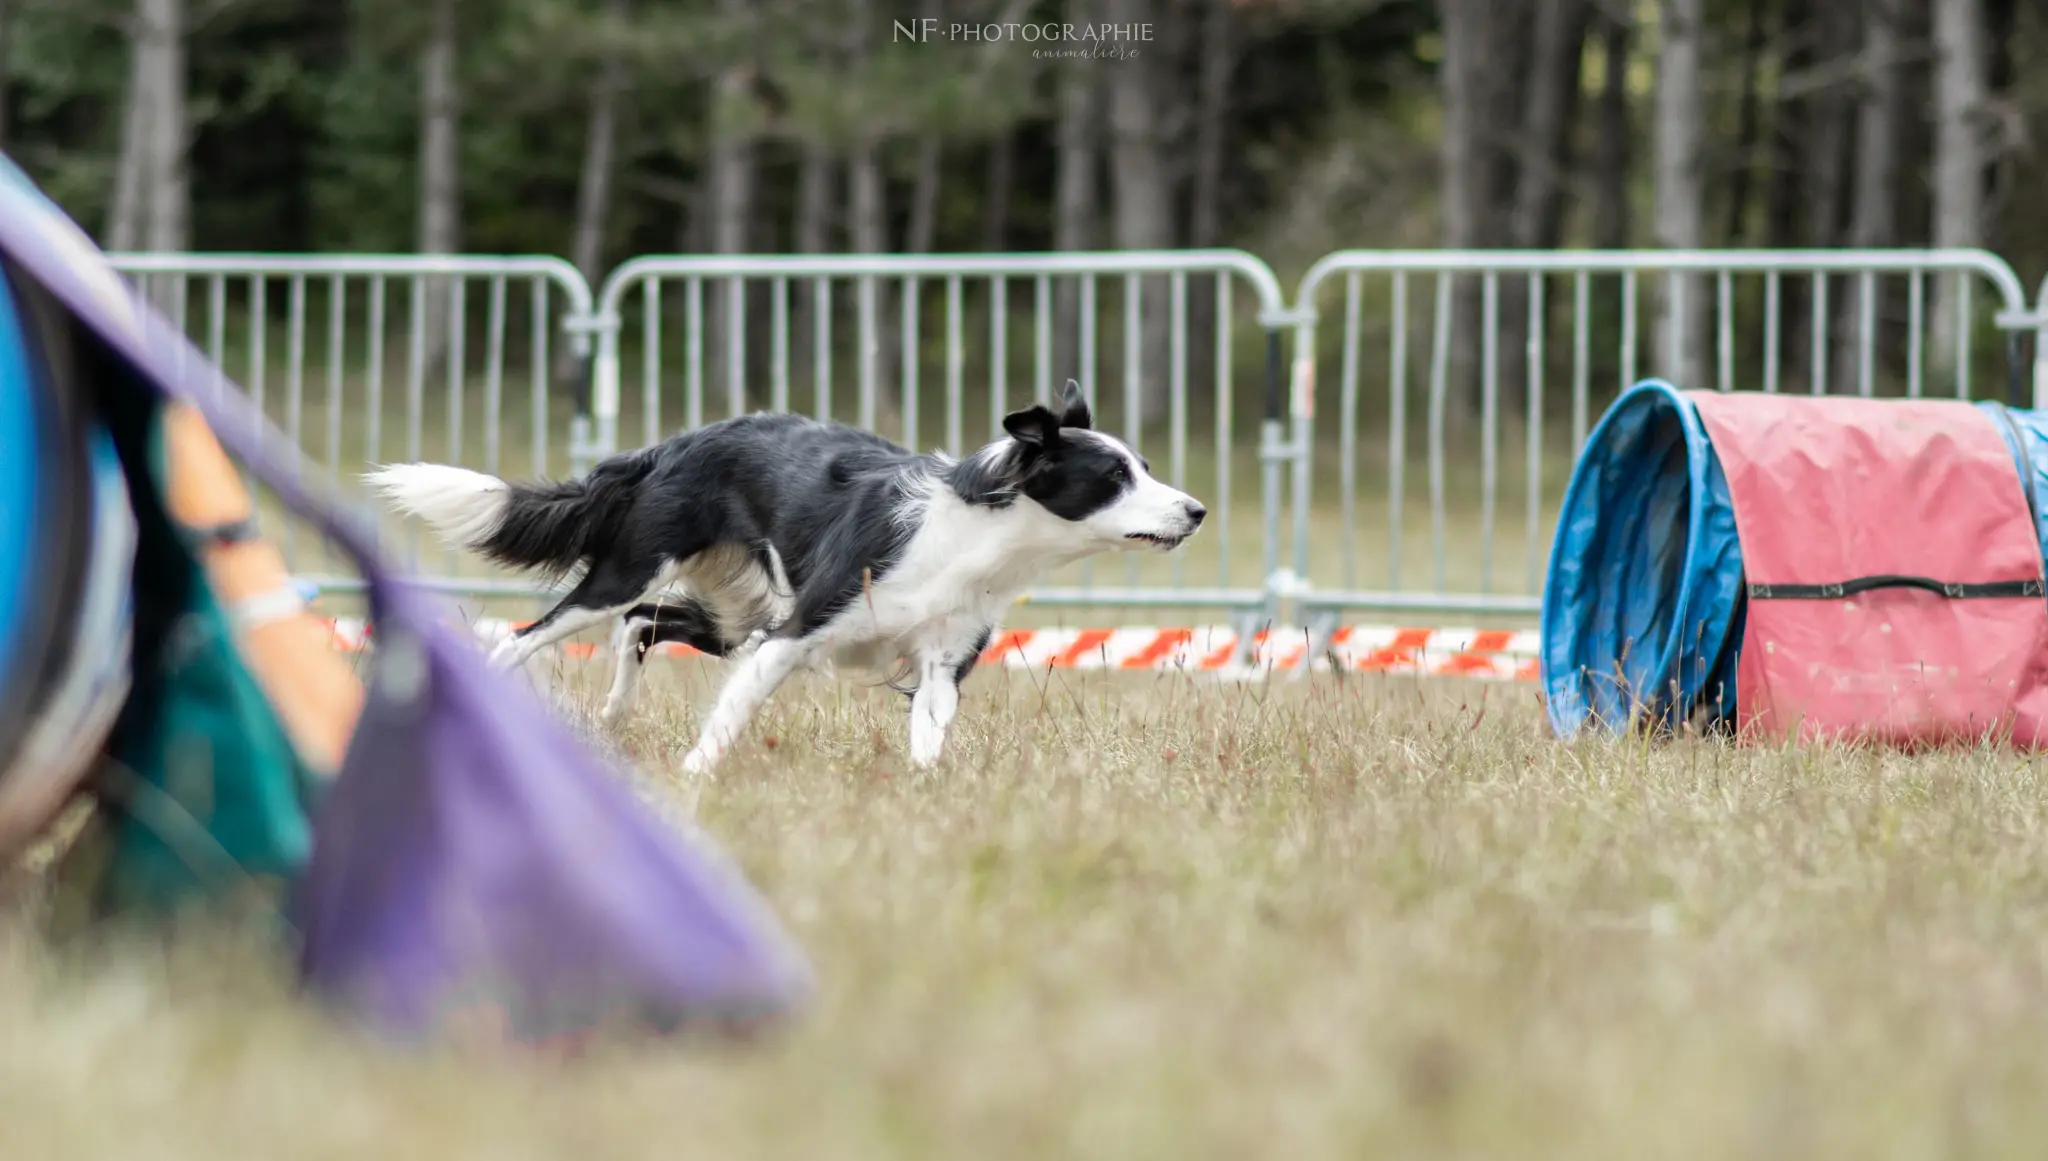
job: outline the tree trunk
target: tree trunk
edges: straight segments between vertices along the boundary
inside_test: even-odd
[[[1661,0],[1654,148],[1655,231],[1660,248],[1693,251],[1704,246],[1705,195],[1702,152],[1704,129],[1702,77],[1703,0]],[[1674,276],[1664,282],[1655,334],[1659,373],[1690,389],[1708,384],[1706,358],[1708,321],[1707,302],[1699,280],[1690,276]],[[1682,302],[1670,301],[1670,294],[1682,294]]]
[[[1602,16],[1602,54],[1604,77],[1599,106],[1595,155],[1595,217],[1591,230],[1595,247],[1603,249],[1623,249],[1629,245],[1631,219],[1628,192],[1632,136],[1627,75],[1633,28],[1626,13],[1610,12]]]
[[[871,359],[873,368],[872,399],[862,401],[862,424],[879,425],[897,418],[900,384],[895,369],[898,343],[888,307],[891,294],[889,280],[872,278],[859,280],[854,287],[856,311],[863,295],[872,301],[871,328],[860,333],[861,361],[856,363],[856,387],[861,366]],[[886,190],[877,141],[863,137],[850,151],[848,162],[852,222],[851,229],[854,251],[864,254],[879,254],[888,252]]]
[[[1108,79],[1115,240],[1120,249],[1141,251],[1167,249],[1173,245],[1174,199],[1168,161],[1161,137],[1162,125],[1158,76],[1150,53],[1117,62]],[[1170,405],[1170,319],[1166,279],[1157,276],[1141,279],[1142,315],[1138,375],[1141,422],[1149,425],[1167,416]],[[1108,0],[1107,19],[1122,26],[1153,23],[1153,0]]]
[[[1846,85],[1825,87],[1811,98],[1812,118],[1806,157],[1813,185],[1808,202],[1807,242],[1810,246],[1824,248],[1837,246],[1844,242],[1849,189],[1849,162],[1854,140],[1857,107]],[[1859,50],[1858,12],[1850,5],[1829,0],[1818,9],[1819,61],[1838,65],[1854,60]]]
[[[598,72],[590,84],[585,146],[578,186],[572,242],[572,260],[589,285],[596,288],[604,278],[605,236],[610,212],[616,148],[616,111],[622,83],[622,64],[615,49],[608,47],[597,65]],[[588,407],[587,384],[577,379],[578,361],[565,342],[556,361],[556,379],[574,383],[579,411]],[[627,0],[607,0],[605,13],[615,39],[627,16]]]
[[[1546,250],[1558,248],[1561,211],[1569,166],[1569,129],[1579,77],[1585,28],[1581,0],[1537,0],[1531,55],[1520,106],[1518,178],[1512,185],[1509,243],[1519,249]],[[1525,412],[1529,366],[1529,280],[1518,275],[1503,280],[1500,297],[1502,400],[1511,413]],[[1547,312],[1552,300],[1546,295],[1542,304]]]
[[[1863,62],[1864,88],[1857,117],[1854,195],[1849,245],[1862,249],[1889,248],[1897,243],[1898,146],[1905,117],[1905,76],[1899,61],[1904,43],[1899,25],[1901,0],[1865,0],[1863,7]],[[1839,393],[1859,390],[1862,337],[1861,284],[1843,280],[1835,329],[1834,382]],[[1883,354],[1882,330],[1872,337],[1874,357]],[[1882,322],[1882,301],[1876,303],[1875,318]]]
[[[1488,71],[1496,68],[1488,35],[1502,14],[1492,0],[1444,0],[1442,7],[1444,49],[1441,67],[1443,91],[1443,144],[1440,158],[1445,249],[1458,250],[1486,248],[1497,168],[1489,141],[1491,90]],[[1479,411],[1482,310],[1481,283],[1474,277],[1456,281],[1452,302],[1450,365],[1446,368],[1449,419],[1460,427]]]
[[[1189,231],[1189,244],[1200,249],[1222,245],[1223,180],[1232,78],[1239,54],[1230,0],[1203,0],[1200,42]],[[1189,360],[1190,388],[1211,389],[1215,381],[1215,335],[1220,298],[1214,278],[1190,285]]]
[[[417,246],[422,254],[453,254],[460,247],[459,100],[456,72],[457,28],[456,0],[432,0],[429,38],[422,51]],[[418,291],[424,294],[425,335],[420,336],[430,374],[440,365],[448,344],[449,297],[452,285],[446,278],[423,279]]]
[[[1933,9],[1933,35],[1935,50],[1935,131],[1933,241],[1936,247],[1977,247],[1983,242],[1986,148],[1983,120],[1987,95],[1987,48],[1982,0],[1941,0]],[[1962,348],[1956,320],[1957,282],[1962,276],[1937,279],[1930,329],[1935,366],[1952,367]]]
[[[737,64],[727,67],[718,80],[712,139],[706,162],[709,204],[710,249],[718,255],[738,255],[750,252],[753,203],[755,198],[755,161],[753,139],[736,123],[752,91],[749,74]],[[720,280],[705,284],[705,366],[703,414],[707,417],[729,412],[734,373],[739,373],[739,414],[746,412],[746,369],[749,344],[746,329],[746,299],[752,288],[747,280]],[[732,320],[737,310],[742,332],[734,338]],[[730,2],[721,6],[726,16],[739,19]]]
[[[1221,203],[1231,80],[1239,53],[1233,33],[1230,0],[1208,0],[1202,26],[1196,118],[1190,243],[1203,249],[1221,244]]]
[[[1748,235],[1747,222],[1760,128],[1760,82],[1763,58],[1768,46],[1767,39],[1769,0],[1750,0],[1743,52],[1735,160],[1727,206],[1725,244],[1732,247],[1744,246]]]
[[[1006,249],[1011,202],[1014,193],[1015,139],[1013,132],[1003,131],[991,142],[987,167],[981,247],[985,252],[1000,253]]]
[[[835,159],[830,149],[818,141],[806,141],[799,169],[796,218],[792,232],[795,252],[805,255],[830,254],[833,219]],[[815,282],[808,281],[795,292],[790,340],[792,344],[792,374],[800,380],[810,382],[816,392],[820,369],[815,358],[815,325],[820,304]]]
[[[1053,236],[1054,249],[1064,251],[1088,250],[1100,245],[1098,226],[1102,156],[1099,128],[1102,111],[1102,72],[1091,59],[1069,59],[1058,64],[1057,166]],[[1080,304],[1076,279],[1056,279],[1054,333],[1056,370],[1062,378],[1069,375],[1088,382],[1094,369],[1079,367]],[[1097,15],[1092,0],[1076,0],[1068,6],[1067,20],[1077,23],[1094,21]]]
[[[935,246],[943,157],[941,140],[935,135],[926,134],[918,140],[906,244],[909,253],[930,254]]]
[[[1994,239],[2005,208],[2016,192],[2028,204],[2038,204],[2034,189],[2024,183],[2028,133],[2024,111],[2027,106],[2025,98],[2014,100],[2017,66],[2031,39],[2020,27],[2021,0],[1984,0],[1983,21],[1987,51],[1987,98],[1993,109],[2004,110],[1983,125],[1986,136],[1986,196],[1981,212],[1988,239]],[[2027,4],[2028,9],[2038,11],[2038,3]]]
[[[1770,178],[1767,191],[1765,246],[1772,248],[1793,248],[1801,245],[1799,204],[1804,185],[1805,140],[1807,133],[1807,105],[1799,98],[1779,93],[1772,99]],[[1788,45],[1780,74],[1795,74],[1810,67],[1814,57],[1810,40],[1801,32],[1807,15],[1804,0],[1785,0],[1777,37]],[[1789,312],[1794,300],[1787,298],[1786,306]]]
[[[136,19],[131,38],[129,74],[122,123],[120,151],[117,161],[104,242],[107,249],[118,252],[136,250],[142,239],[144,181],[152,145],[154,111],[158,103],[152,89],[157,74],[151,55],[149,14],[151,0],[138,0]]]
[[[9,143],[9,132],[11,124],[11,103],[8,99],[8,93],[11,83],[11,65],[10,58],[13,24],[16,13],[15,0],[0,0],[0,150],[6,149]]]
[[[184,39],[184,0],[146,0],[144,26],[155,76],[151,89],[155,102],[149,164],[144,176],[147,210],[144,245],[153,252],[177,252],[189,249],[190,198],[188,160],[190,134],[189,130]]]

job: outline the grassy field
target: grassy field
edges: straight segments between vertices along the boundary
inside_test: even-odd
[[[700,818],[750,872],[815,958],[819,1004],[781,1039],[749,1051],[601,1050],[579,1068],[398,1055],[350,1037],[285,1003],[279,980],[223,942],[187,935],[166,951],[51,952],[14,926],[0,940],[0,1150],[6,1158],[679,1158],[1355,1158],[1950,1158],[2039,1156],[2048,1146],[2048,829],[2038,765],[2004,754],[1735,749],[1713,741],[1552,743],[1530,688],[1351,679],[1229,687],[1177,676],[1029,675],[993,670],[969,682],[949,761],[925,777],[906,771],[900,698],[823,683],[789,687],[699,801]],[[662,793],[717,674],[709,665],[658,663],[621,747]],[[567,663],[562,677],[580,710],[594,704],[602,668]]]

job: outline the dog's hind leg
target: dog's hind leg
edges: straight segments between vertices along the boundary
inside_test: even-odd
[[[509,636],[492,651],[490,662],[506,669],[518,669],[542,649],[559,642],[583,630],[605,622],[628,611],[663,580],[667,569],[664,561],[649,559],[624,563],[604,558],[595,562],[579,583],[539,620]]]
[[[630,706],[636,690],[647,647],[651,644],[651,621],[636,616],[630,612],[621,618],[618,629],[613,633],[614,677],[599,719],[608,725],[616,722]]]
[[[771,694],[807,659],[816,645],[801,638],[772,636],[741,662],[721,690],[697,743],[681,764],[685,774],[707,774],[733,745]]]
[[[727,656],[729,651],[708,611],[693,598],[639,604],[622,616],[619,630],[614,635],[614,680],[600,718],[608,724],[620,718],[630,706],[648,653],[658,643],[679,642],[709,656]]]

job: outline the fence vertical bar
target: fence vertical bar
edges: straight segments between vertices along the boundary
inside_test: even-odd
[[[1482,525],[1481,592],[1491,593],[1494,552],[1494,527],[1496,510],[1499,389],[1498,364],[1499,297],[1498,272],[1488,271],[1482,279],[1483,354],[1481,416],[1482,438],[1482,484],[1481,517]]]
[[[902,436],[905,446],[914,452],[919,450],[919,424],[921,407],[919,322],[920,286],[916,277],[905,277],[901,284],[902,305],[901,309],[902,415]]]
[[[550,356],[549,325],[551,320],[550,285],[546,278],[537,276],[532,280],[529,297],[531,306],[530,430],[530,470],[538,479],[552,475],[548,462],[549,397],[553,366]]]
[[[266,300],[268,279],[260,273],[250,277],[251,329],[249,357],[250,375],[250,391],[254,405],[254,419],[259,423],[268,416],[266,394],[268,310]],[[375,451],[373,446],[371,456],[374,463]],[[261,434],[260,425],[257,434]]]
[[[1051,281],[1049,275],[1041,274],[1034,279],[1034,319],[1035,325],[1034,348],[1034,382],[1037,401],[1049,405],[1053,402],[1052,363],[1052,324]]]
[[[1432,322],[1433,326],[1428,410],[1429,472],[1434,562],[1434,586],[1442,592],[1446,581],[1446,517],[1444,432],[1451,330],[1455,301],[1453,290],[1454,273],[1442,272],[1437,275],[1437,298]]]
[[[1407,416],[1408,322],[1407,317],[1408,273],[1397,270],[1392,281],[1390,312],[1389,425],[1388,445],[1389,471],[1388,502],[1389,517],[1388,582],[1390,591],[1399,591],[1403,586],[1402,552],[1405,517],[1405,488],[1407,441]]]
[[[1858,392],[1863,397],[1868,398],[1874,396],[1876,307],[1875,276],[1866,270],[1859,278],[1859,336]]]
[[[1591,369],[1590,316],[1590,277],[1586,271],[1579,271],[1574,278],[1574,310],[1572,401],[1572,448],[1575,461],[1583,449],[1590,423],[1590,377]]]
[[[1545,338],[1544,327],[1546,280],[1542,274],[1532,274],[1529,279],[1529,298],[1525,452],[1527,484],[1527,518],[1525,553],[1526,584],[1533,590],[1539,583],[1538,547],[1542,491],[1542,448],[1545,365]]]
[[[342,275],[332,275],[329,280],[327,395],[327,436],[325,444],[329,486],[338,488],[341,476],[341,441],[344,412],[344,370],[346,311],[346,281]]]
[[[859,425],[868,431],[875,428],[877,415],[877,379],[881,340],[878,317],[877,290],[875,279],[871,276],[861,278],[858,284],[858,403]]]
[[[1339,493],[1341,574],[1346,588],[1356,587],[1357,416],[1359,388],[1360,272],[1352,271],[1346,275],[1339,386]]]
[[[1908,313],[1907,394],[1909,398],[1920,399],[1923,389],[1923,347],[1925,324],[1925,277],[1917,270],[1910,275],[1908,290]]]
[[[491,278],[487,306],[487,337],[485,397],[485,432],[484,471],[492,475],[499,475],[503,421],[504,353],[507,324],[507,283],[504,276],[498,275]]]
[[[386,279],[381,275],[374,275],[369,279],[368,340],[366,390],[368,413],[366,419],[366,462],[381,463],[381,433],[384,403],[383,393],[386,329]]]
[[[789,320],[788,279],[777,276],[771,283],[771,384],[770,407],[775,412],[789,411]]]
[[[1001,439],[1005,434],[1002,422],[1008,409],[1007,370],[1007,334],[1008,328],[1007,281],[1002,275],[995,275],[991,277],[989,318],[992,408],[990,417],[991,439]]]
[[[813,281],[814,403],[816,417],[822,421],[833,417],[831,330],[832,296],[830,278],[818,277]]]
[[[735,277],[727,280],[726,341],[726,356],[728,416],[738,416],[745,413],[747,348],[747,285],[744,279]]]
[[[1637,372],[1637,313],[1638,303],[1637,278],[1634,271],[1628,271],[1622,275],[1622,323],[1620,341],[1621,362],[1620,367],[1621,389],[1625,390],[1636,382]]]
[[[1717,306],[1718,388],[1723,393],[1732,391],[1734,386],[1734,311],[1731,274],[1726,270],[1716,273]]]
[[[686,379],[685,424],[688,429],[694,430],[704,425],[705,363],[705,330],[703,300],[703,278],[693,276],[685,280],[685,305]],[[650,443],[659,438],[658,432],[650,432]]]
[[[1823,272],[1817,272],[1812,279],[1811,341],[1810,362],[1810,394],[1818,396],[1829,393],[1828,345],[1830,337],[1830,321],[1828,276]]]
[[[946,342],[946,448],[954,457],[964,455],[964,344],[963,340],[964,292],[962,279],[958,274],[947,277],[946,284],[947,335]]]
[[[1234,494],[1232,488],[1234,409],[1232,386],[1232,277],[1227,271],[1216,274],[1215,397],[1215,418],[1217,457],[1217,499],[1214,515],[1219,543],[1218,587],[1229,587],[1230,514],[1233,507]],[[1085,279],[1083,301],[1093,313],[1093,275]],[[1089,364],[1092,371],[1092,337],[1090,333]]]
[[[1175,271],[1169,277],[1170,342],[1171,362],[1170,377],[1169,462],[1173,485],[1185,491],[1187,485],[1186,471],[1188,432],[1187,288],[1185,272]],[[1185,556],[1175,553],[1170,559],[1170,573],[1176,588],[1185,582]]]
[[[1135,452],[1139,449],[1141,441],[1141,347],[1142,292],[1140,277],[1135,274],[1127,274],[1125,278],[1124,301],[1124,421],[1125,439]],[[1138,563],[1135,555],[1126,559],[1127,583],[1134,588],[1138,582]]]
[[[303,454],[304,369],[306,340],[306,280],[303,274],[294,274],[289,281],[288,306],[287,430],[293,450]],[[297,561],[295,522],[287,522],[283,531],[281,550],[289,568]]]
[[[642,446],[652,445],[660,439],[661,412],[662,304],[662,280],[650,278],[642,288],[643,337],[642,342]],[[694,350],[690,345],[690,339],[686,334],[686,351]]]
[[[1780,274],[1773,270],[1766,275],[1765,301],[1764,376],[1764,392],[1776,394],[1779,389],[1779,373],[1782,360],[1781,344],[1782,294]]]

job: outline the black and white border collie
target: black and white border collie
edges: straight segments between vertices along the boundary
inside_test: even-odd
[[[1092,430],[1089,405],[1070,380],[1057,412],[1038,404],[1004,417],[1006,435],[963,460],[916,454],[867,431],[788,414],[760,413],[724,420],[603,461],[580,480],[518,484],[456,467],[422,463],[379,466],[364,478],[393,508],[427,522],[444,541],[508,566],[577,582],[547,614],[498,645],[492,661],[513,669],[550,644],[614,618],[617,667],[603,717],[614,722],[629,706],[645,649],[657,641],[682,641],[735,663],[683,768],[692,774],[710,772],[781,683],[799,668],[912,669],[910,757],[920,767],[937,761],[965,679],[1013,601],[1048,570],[1112,549],[1171,552],[1196,532],[1206,515],[1202,503],[1152,477],[1147,462],[1116,438]]]

